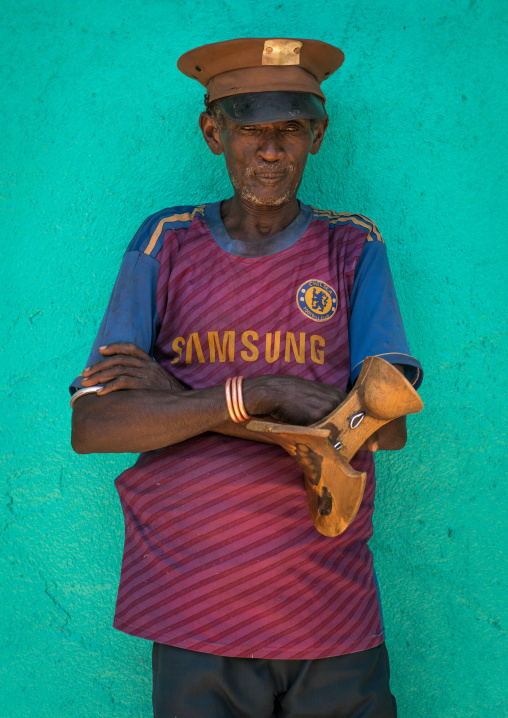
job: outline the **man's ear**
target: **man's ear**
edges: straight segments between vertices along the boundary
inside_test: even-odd
[[[313,142],[309,152],[314,155],[317,154],[320,149],[326,130],[328,126],[328,118],[320,121],[318,127],[315,131],[313,135]]]
[[[199,125],[205,141],[214,155],[221,155],[223,151],[222,144],[220,138],[220,133],[215,126],[209,114],[205,112],[200,114]]]

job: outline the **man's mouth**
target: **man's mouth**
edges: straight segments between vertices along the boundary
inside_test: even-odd
[[[255,176],[261,179],[268,180],[276,180],[286,176],[286,173],[272,173],[268,174],[262,173],[256,173],[256,175]]]
[[[282,179],[286,178],[289,173],[288,169],[283,171],[256,171],[252,173],[255,178],[265,183],[272,184],[276,183]]]
[[[289,174],[293,171],[293,166],[287,167],[273,167],[255,168],[251,167],[246,170],[246,175],[263,180],[276,182],[277,181]]]

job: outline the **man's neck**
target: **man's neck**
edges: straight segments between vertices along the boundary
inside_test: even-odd
[[[300,212],[300,208],[296,196],[286,203],[277,207],[255,206],[249,205],[235,195],[221,204],[221,216],[229,236],[233,239],[239,239],[253,242],[267,239],[283,231],[293,222]]]

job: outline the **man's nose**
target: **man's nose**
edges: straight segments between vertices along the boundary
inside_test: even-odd
[[[275,131],[263,133],[258,149],[257,153],[259,157],[268,162],[273,162],[281,160],[286,155],[282,145],[280,136],[278,132]]]

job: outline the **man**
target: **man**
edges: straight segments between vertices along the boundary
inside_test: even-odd
[[[328,123],[321,83],[343,63],[341,50],[315,40],[275,39],[235,39],[198,48],[179,58],[179,69],[206,86],[206,111],[199,116],[202,135],[213,154],[223,155],[235,193],[224,202],[170,208],[147,218],[129,246],[86,369],[73,384],[73,446],[77,452],[142,452],[136,464],[116,480],[126,522],[124,555],[114,627],[153,641],[154,714],[157,718],[301,716],[387,718],[397,714],[390,691],[377,588],[369,548],[375,483],[372,450],[402,448],[406,439],[405,417],[385,425],[351,463],[369,476],[363,502],[351,526],[338,538],[326,538],[316,531],[309,516],[301,470],[280,447],[261,443],[246,427],[246,415],[305,425],[320,420],[339,404],[357,378],[366,355],[381,355],[396,365],[418,387],[422,370],[407,346],[381,236],[376,226],[364,216],[318,210],[298,202],[297,195],[308,155],[319,152]]]

